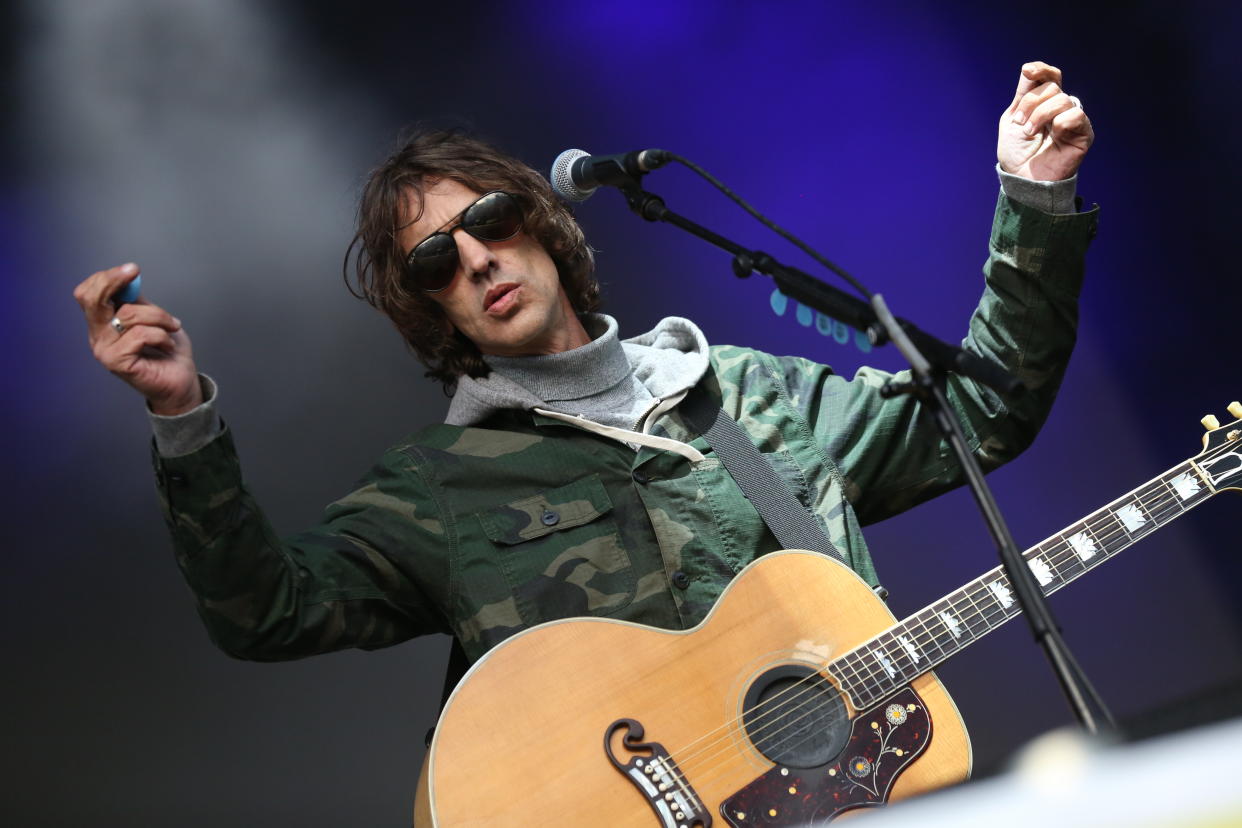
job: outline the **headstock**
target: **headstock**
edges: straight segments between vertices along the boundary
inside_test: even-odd
[[[1200,421],[1208,431],[1204,438],[1204,451],[1195,458],[1194,462],[1217,490],[1228,488],[1242,489],[1242,402],[1234,401],[1227,406],[1228,414],[1234,418],[1232,422],[1222,425],[1215,415],[1207,415]]]

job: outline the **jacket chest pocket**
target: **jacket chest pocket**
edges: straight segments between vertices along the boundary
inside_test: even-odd
[[[636,583],[633,568],[612,515],[613,505],[597,474],[583,479],[476,514],[484,531],[494,546],[496,555],[523,621],[530,625],[560,618],[591,615],[604,616],[618,612],[632,601]]]

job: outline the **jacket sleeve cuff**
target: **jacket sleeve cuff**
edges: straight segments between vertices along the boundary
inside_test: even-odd
[[[200,374],[199,379],[204,401],[197,407],[179,415],[165,416],[154,414],[148,408],[157,453],[164,457],[176,457],[191,454],[206,445],[221,433],[223,427],[219,416],[217,403],[218,387],[208,375]]]
[[[1057,215],[1072,214],[1076,212],[1076,175],[1064,180],[1054,181],[1036,181],[1008,173],[1001,169],[998,162],[996,169],[1003,191],[1007,197],[1019,203],[1046,213]]]

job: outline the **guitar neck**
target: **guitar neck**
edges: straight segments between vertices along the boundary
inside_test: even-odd
[[[999,566],[830,663],[827,667],[849,694],[856,709],[867,709],[1019,614],[1021,610],[1008,577]],[[1216,494],[1211,477],[1193,460],[1186,461],[1022,553],[1044,594],[1049,595]]]

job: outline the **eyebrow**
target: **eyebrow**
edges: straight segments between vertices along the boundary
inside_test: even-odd
[[[410,249],[409,253],[406,254],[408,258],[419,245],[435,235],[446,232],[446,228],[450,228],[460,223],[464,213],[477,203],[483,196],[478,196],[459,212],[438,228],[415,243]],[[421,212],[425,211],[425,201],[420,212],[420,216],[412,221],[416,222],[421,216]]]

